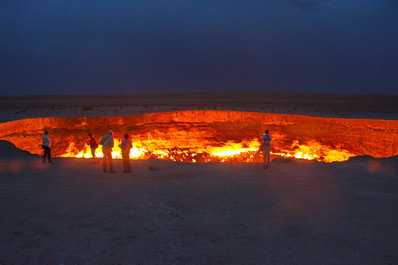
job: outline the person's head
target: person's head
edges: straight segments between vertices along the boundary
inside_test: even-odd
[[[108,134],[111,135],[114,133],[111,131],[109,131]]]
[[[127,135],[126,133],[124,136],[125,139],[128,139],[129,137],[128,133]]]
[[[265,130],[265,134],[269,134],[269,130]]]
[[[92,138],[94,136],[90,133],[87,135]]]
[[[46,130],[44,131],[45,135],[48,135],[48,130]]]

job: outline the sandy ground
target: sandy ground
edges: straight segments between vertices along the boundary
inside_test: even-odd
[[[276,93],[181,93],[179,94],[118,95],[89,95],[55,96],[28,96],[22,97],[0,96],[0,122],[27,118],[46,117],[76,117],[123,116],[150,113],[190,110],[214,109],[240,111],[247,111],[265,113],[294,114],[323,117],[357,118],[380,119],[389,119],[394,120],[398,119],[398,95],[341,95],[319,94]]]
[[[0,233],[0,264],[398,264],[398,177],[397,158],[382,159],[356,158],[347,162],[329,164],[307,161],[275,160],[269,169],[264,171],[259,164],[239,163],[182,163],[153,160],[132,162],[133,174],[123,174],[121,161],[115,161],[116,174],[102,173],[100,164],[93,164],[89,161],[70,158],[55,158],[55,165],[41,163],[41,158],[16,149],[9,142],[0,142],[1,154]]]
[[[93,164],[89,161],[69,158],[54,158],[55,165],[41,164],[41,158],[16,149],[12,144],[0,140],[0,264],[398,264],[398,158],[375,159],[368,157],[357,157],[343,163],[326,163],[280,159],[273,162],[268,170],[263,171],[258,163],[183,163],[154,160],[132,161],[133,174],[122,174],[122,161],[115,161],[116,174],[102,173],[101,164]],[[0,97],[0,122],[33,117],[117,116],[190,109],[213,109],[298,114],[329,117],[398,119],[397,96],[310,95],[263,93],[202,93],[200,94],[113,96],[80,96]]]

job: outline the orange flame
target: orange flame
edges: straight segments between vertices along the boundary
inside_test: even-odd
[[[61,155],[61,157],[65,157],[88,158],[92,158],[91,150],[89,146],[88,145],[84,145],[81,151],[76,147],[74,142],[71,142],[65,153]],[[130,151],[130,158],[135,159],[145,159],[146,155],[145,155],[148,151],[143,148],[137,148],[136,144]],[[121,153],[120,142],[118,139],[114,139],[114,147],[112,151],[112,157],[117,159],[121,159],[122,157]],[[95,153],[96,157],[101,158],[103,157],[102,149],[100,147],[96,149]]]
[[[257,139],[249,140],[244,140],[240,142],[227,141],[220,146],[211,146],[192,148],[163,148],[168,144],[164,144],[165,140],[161,140],[157,141],[152,139],[150,143],[133,140],[133,147],[130,152],[130,158],[135,160],[146,159],[153,157],[159,159],[172,161],[195,162],[260,162],[262,158],[258,156],[259,150],[261,144]],[[274,150],[270,153],[275,157],[281,157],[311,160],[316,160],[328,163],[338,161],[342,162],[347,160],[351,157],[356,155],[344,149],[338,148],[333,149],[332,147],[321,144],[315,141],[311,141],[305,144],[300,144],[296,139],[288,150]],[[92,157],[90,148],[86,145],[80,150],[76,147],[75,143],[71,142],[67,150],[61,157],[91,158]],[[114,147],[112,153],[113,158],[118,159],[122,159],[121,150],[119,146],[120,142],[118,139],[114,139]],[[96,156],[100,158],[103,157],[101,147],[96,149]]]
[[[291,150],[286,150],[278,152],[273,152],[271,153],[278,156],[287,157],[293,157],[298,159],[302,159],[311,160],[315,159],[319,161],[330,163],[331,162],[342,162],[348,160],[350,157],[357,156],[344,149],[337,147],[337,149],[334,149],[329,146],[321,144],[315,141],[311,141],[306,144],[299,144],[299,140],[295,140],[291,146]]]

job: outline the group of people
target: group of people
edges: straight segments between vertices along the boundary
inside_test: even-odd
[[[112,149],[114,146],[113,133],[114,132],[110,131],[100,139],[100,144],[102,145],[103,161],[103,172],[114,173],[116,172],[113,170],[112,153]],[[125,133],[124,139],[119,146],[121,148],[122,152],[123,163],[124,169],[123,173],[131,173],[130,155],[130,151],[132,148],[132,143],[129,139],[129,135]],[[98,146],[95,139],[91,133],[89,135],[90,139],[87,143],[90,147],[93,158],[96,159],[95,151]]]
[[[112,153],[112,149],[114,146],[113,133],[114,132],[110,131],[102,137],[99,144],[103,145],[102,146],[103,160],[103,172],[114,173],[116,172],[113,170]],[[124,168],[124,173],[131,173],[130,156],[130,151],[132,148],[132,143],[129,139],[129,135],[125,133],[123,142],[119,146],[122,151],[123,164]],[[266,169],[269,167],[270,161],[270,145],[272,137],[269,135],[269,131],[265,129],[265,132],[261,135],[262,141],[262,148],[264,160],[263,168]],[[53,141],[49,139],[48,134],[48,130],[45,130],[43,138],[43,143],[42,148],[44,149],[43,162],[44,164],[47,157],[48,158],[48,162],[52,164],[51,157],[51,152],[50,143]],[[95,153],[98,146],[96,140],[91,133],[88,136],[91,138],[87,141],[87,145],[90,147],[92,156],[96,160],[97,159]]]
[[[109,131],[106,135],[104,135],[99,143],[102,145],[103,161],[103,172],[114,173],[113,167],[112,156],[112,149],[114,146],[113,132]],[[123,164],[124,168],[124,173],[131,173],[130,155],[130,151],[132,148],[132,143],[129,139],[129,135],[125,133],[124,139],[119,146],[122,151]],[[44,150],[43,159],[43,163],[45,163],[47,158],[49,163],[53,164],[51,157],[51,150],[50,143],[53,141],[49,139],[48,134],[48,130],[44,130],[43,143],[42,147]],[[98,146],[96,140],[90,132],[89,139],[86,144],[90,147],[92,156],[96,162],[97,158],[95,153]]]

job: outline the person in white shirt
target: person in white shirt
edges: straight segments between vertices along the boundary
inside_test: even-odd
[[[48,163],[54,164],[53,163],[51,159],[51,150],[50,143],[53,141],[49,139],[48,134],[48,130],[45,130],[44,132],[43,139],[43,143],[42,148],[44,149],[43,162],[44,164],[47,156],[48,160]]]
[[[265,130],[264,134],[262,134],[262,140],[263,150],[264,160],[264,164],[263,168],[266,169],[269,167],[270,161],[270,145],[272,137],[269,134],[269,130]]]
[[[101,146],[102,144],[103,160],[103,172],[107,172],[107,164],[109,164],[109,173],[116,173],[113,171],[112,154],[112,149],[114,146],[114,141],[112,136],[113,132],[111,131],[110,131],[105,135],[103,136],[100,142]]]

